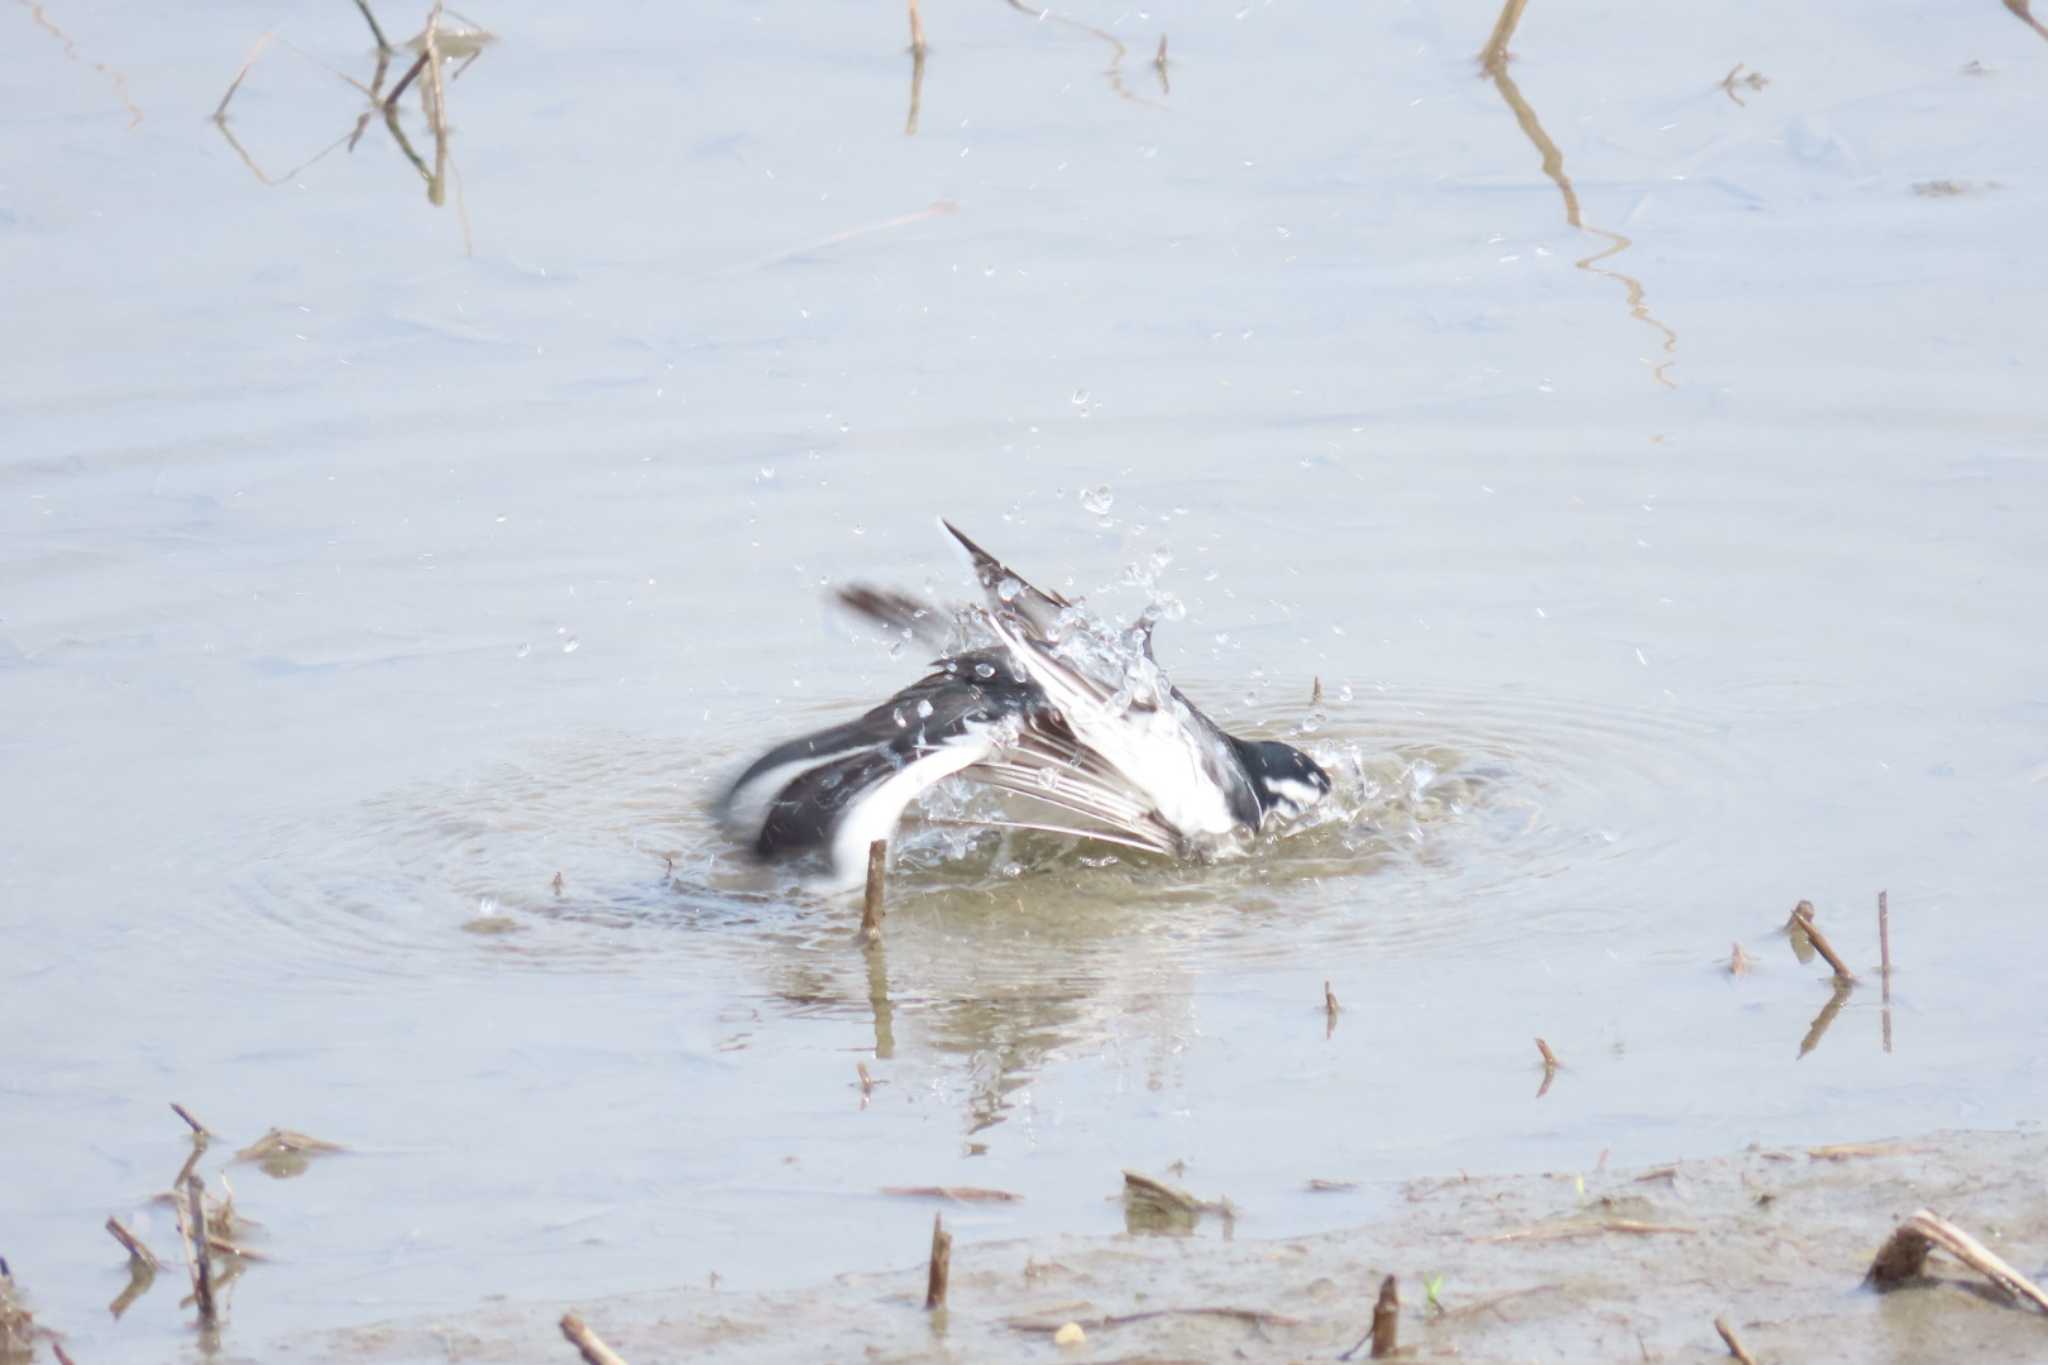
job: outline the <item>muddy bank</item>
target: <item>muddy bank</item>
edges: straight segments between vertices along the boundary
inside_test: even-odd
[[[2006,1303],[1961,1265],[1936,1257],[1924,1282],[1882,1296],[1859,1287],[1873,1255],[1898,1221],[1924,1205],[1946,1213],[2030,1277],[2048,1268],[2048,1195],[2036,1177],[2048,1152],[2048,1132],[1955,1133],[1834,1147],[1748,1150],[1722,1158],[1627,1170],[1600,1167],[1534,1176],[1449,1175],[1402,1185],[1387,1217],[1336,1234],[1275,1238],[1247,1208],[1223,1236],[1212,1213],[1193,1236],[1153,1234],[956,1244],[948,1310],[926,1314],[924,1263],[847,1274],[803,1292],[744,1296],[702,1287],[571,1304],[540,1303],[350,1330],[306,1343],[305,1356],[326,1362],[574,1360],[556,1332],[560,1313],[573,1308],[628,1361],[807,1359],[1287,1360],[1336,1358],[1367,1335],[1382,1277],[1400,1278],[1402,1354],[1479,1361],[1727,1358],[1713,1322],[1722,1317],[1758,1360],[1840,1361],[2033,1358],[2048,1349],[2048,1317]],[[1085,1342],[1057,1347],[1052,1334],[1069,1321],[1084,1328]]]

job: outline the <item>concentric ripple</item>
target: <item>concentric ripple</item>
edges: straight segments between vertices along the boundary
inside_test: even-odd
[[[1679,709],[1646,710],[1567,700],[1514,688],[1387,688],[1328,703],[1314,718],[1234,717],[1232,723],[1304,745],[1339,779],[1331,800],[1301,827],[1263,837],[1248,856],[1193,866],[1043,835],[908,824],[900,840],[890,904],[901,922],[971,950],[959,970],[983,982],[1060,968],[1086,974],[1092,958],[1135,953],[1159,966],[1269,961],[1363,945],[1386,956],[1497,952],[1535,932],[1600,935],[1626,924],[1632,893],[1672,849],[1705,784],[1738,793],[1740,767],[1723,726]],[[225,911],[241,921],[222,937],[273,970],[366,985],[457,970],[624,970],[679,954],[745,963],[843,943],[847,901],[810,897],[791,874],[751,867],[705,812],[716,782],[746,755],[738,743],[708,759],[700,742],[604,736],[464,780],[397,790],[357,809],[270,830],[271,855],[237,878]]]

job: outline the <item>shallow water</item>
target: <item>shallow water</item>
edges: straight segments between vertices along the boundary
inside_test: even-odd
[[[98,1225],[117,1211],[169,1255],[166,1216],[145,1203],[185,1155],[171,1099],[243,1142],[275,1123],[349,1144],[290,1183],[235,1176],[269,1252],[236,1286],[225,1346],[255,1357],[313,1327],[688,1282],[770,1289],[915,1257],[930,1210],[880,1186],[974,1183],[1026,1196],[958,1210],[961,1237],[1116,1229],[1116,1171],[1186,1162],[1185,1184],[1235,1201],[1246,1236],[1356,1223],[1398,1178],[1459,1168],[1524,1171],[2040,1117],[2036,894],[2048,869],[2048,423],[2040,397],[2045,43],[2001,4],[1635,15],[1545,0],[1525,16],[1504,82],[1476,72],[1491,14],[1209,8],[1171,19],[1170,93],[1147,64],[1162,16],[1077,11],[1130,48],[1112,83],[1101,37],[992,3],[934,14],[914,137],[899,21],[856,8],[472,15],[502,36],[448,91],[456,172],[438,209],[383,127],[268,189],[205,118],[266,24],[319,62],[370,75],[355,11],[21,7],[0,57],[0,222],[12,325],[0,342],[0,741],[8,838],[0,842],[2,1255],[80,1358],[155,1360],[191,1340],[168,1280],[114,1323],[119,1256]],[[1174,679],[1227,725],[1302,741],[1383,787],[1356,814],[1217,868],[1183,869],[1029,842],[901,872],[881,952],[851,948],[852,911],[742,867],[703,805],[758,746],[871,704],[918,669],[825,606],[824,586],[859,577],[953,597],[969,584],[931,521],[942,511],[1029,575],[1127,615],[1168,591],[1188,608],[1157,640]],[[236,92],[230,128],[272,178],[350,131],[361,97],[279,42]],[[1803,895],[1855,967],[1874,964],[1877,889],[1890,889],[1896,976],[1888,1055],[1873,985],[1799,1055],[1830,993],[1775,931]],[[1567,1065],[1539,1101],[1538,1033]],[[1301,1192],[1311,1175],[1367,1182],[1340,1199]],[[1738,58],[1770,84],[1716,88]]]

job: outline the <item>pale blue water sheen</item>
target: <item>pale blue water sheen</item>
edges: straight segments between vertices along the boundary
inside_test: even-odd
[[[1108,42],[995,3],[935,8],[915,137],[900,10],[846,4],[476,10],[501,40],[448,89],[458,172],[440,209],[383,129],[266,189],[206,119],[261,31],[367,79],[367,40],[353,8],[44,3],[0,16],[0,824],[0,1253],[80,1361],[158,1361],[192,1349],[166,1216],[143,1205],[185,1156],[175,1099],[240,1143],[277,1123],[352,1146],[289,1183],[232,1175],[269,1263],[236,1284],[223,1351],[263,1359],[320,1328],[689,1282],[778,1287],[916,1257],[929,1207],[876,1195],[884,1184],[997,1185],[1026,1199],[958,1210],[960,1238],[1117,1230],[1116,1171],[1186,1160],[1185,1184],[1241,1206],[1240,1237],[1358,1222],[1400,1178],[1451,1171],[1556,1169],[2040,1118],[2038,893],[2048,873],[2048,425],[2041,394],[2048,46],[1999,3],[1631,8],[1539,0],[1513,43],[1512,90],[1560,153],[1580,227],[1503,90],[1473,62],[1494,16],[1439,6],[1075,10],[1129,46],[1113,89]],[[1219,870],[1100,865],[1035,844],[901,873],[883,958],[850,948],[851,912],[747,871],[704,816],[705,796],[758,746],[873,703],[917,670],[824,606],[824,585],[857,576],[952,594],[968,584],[931,520],[943,511],[1030,575],[1133,613],[1132,563],[1189,608],[1158,634],[1161,661],[1227,724],[1302,739],[1348,772],[1354,816]],[[349,131],[361,96],[280,41],[236,93],[231,128],[272,176]],[[1876,890],[1889,887],[1898,973],[1888,1056],[1874,984],[1798,1059],[1828,990],[1773,932],[1803,895],[1856,966],[1874,965]],[[124,1281],[105,1215],[136,1216],[174,1268],[118,1323],[103,1310]],[[1539,1102],[1534,1034],[1569,1066]],[[1309,1176],[1364,1180],[1353,1196],[1306,1195]],[[1759,964],[1739,980],[1720,969],[1738,939]],[[1168,28],[1171,94],[1147,63]],[[1722,91],[1738,60],[1770,83]],[[1323,981],[1345,1007],[1326,1038]]]

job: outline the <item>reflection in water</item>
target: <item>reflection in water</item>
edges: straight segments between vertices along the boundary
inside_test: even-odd
[[[2025,23],[2044,39],[2048,41],[2048,28],[2032,16],[2030,0],[2002,0],[2006,8]]]
[[[1762,90],[1770,81],[1760,73],[1753,71],[1743,77],[1744,63],[1736,63],[1718,85],[1733,103],[1741,107],[1746,107],[1746,102],[1735,92],[1738,84],[1745,86],[1753,92]]]
[[[1128,49],[1114,34],[1088,23],[1032,6],[1023,0],[1004,0],[1011,7],[1036,19],[1066,26],[1087,34],[1109,45],[1112,49],[1111,62],[1104,74],[1114,92],[1125,100],[1159,110],[1165,107],[1130,90],[1123,80],[1121,65]],[[1163,64],[1164,46],[1163,41],[1157,67],[1164,83],[1165,69]]]
[[[1528,0],[1507,0],[1479,60],[1515,116],[1520,127],[1540,154],[1544,174],[1556,184],[1563,197],[1567,224],[1606,238],[1610,246],[1574,263],[1578,268],[1622,282],[1626,290],[1630,315],[1662,334],[1665,354],[1674,355],[1677,341],[1674,331],[1648,312],[1643,284],[1632,276],[1595,264],[1627,250],[1633,244],[1628,237],[1583,223],[1577,194],[1564,169],[1562,152],[1542,127],[1537,115],[1508,73],[1508,45]],[[1666,388],[1676,388],[1666,373],[1676,361],[1667,359],[1652,367],[1653,380]]]
[[[909,110],[905,130],[906,137],[915,135],[918,127],[921,93],[927,50],[917,0],[907,0],[911,40],[909,51],[913,59]]]
[[[100,62],[91,62],[92,69],[106,77],[112,86],[116,97],[130,116],[128,127],[132,130],[143,120],[143,111],[133,103],[128,91],[128,83],[124,74]],[[28,9],[34,22],[62,43],[66,59],[75,62],[83,61],[73,40],[48,18],[44,6],[37,0],[21,0],[22,4]]]
[[[228,87],[211,119],[245,166],[266,187],[287,183],[341,146],[353,151],[373,117],[380,117],[395,144],[425,183],[429,202],[438,207],[445,205],[450,174],[455,178],[458,217],[463,231],[466,255],[473,252],[470,228],[452,155],[446,106],[446,86],[469,68],[496,37],[474,24],[456,28],[443,22],[443,4],[436,0],[420,33],[403,45],[415,57],[387,94],[383,86],[399,49],[390,43],[365,0],[355,0],[377,44],[374,71],[368,84],[329,66],[271,32],[261,35]],[[271,42],[278,42],[360,91],[369,102],[349,131],[280,176],[269,175],[231,130],[227,116],[230,103]],[[415,83],[419,86],[423,112],[434,140],[432,165],[417,151],[399,120],[399,100]],[[450,61],[460,63],[444,77],[443,67]]]
[[[1836,978],[1830,998],[1813,1021],[1801,1042],[1798,1055],[1802,1059],[1818,1046],[1852,992],[1854,983]]]

